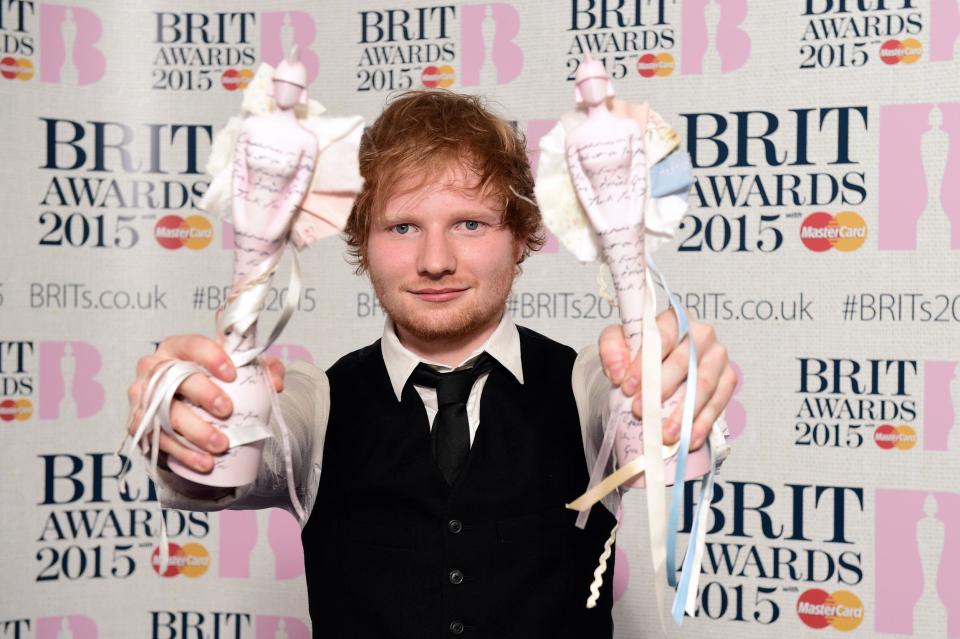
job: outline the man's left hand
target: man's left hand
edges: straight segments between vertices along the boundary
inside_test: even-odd
[[[712,426],[732,396],[737,383],[737,377],[729,363],[727,348],[717,341],[714,327],[703,322],[691,321],[689,333],[681,343],[677,344],[678,326],[673,310],[666,310],[657,316],[657,324],[661,336],[662,358],[661,396],[663,400],[671,396],[686,380],[688,370],[689,338],[693,339],[698,361],[698,374],[694,418],[691,440],[691,451],[701,447],[709,434]],[[620,386],[625,395],[635,397],[632,406],[634,415],[640,418],[642,414],[641,383],[641,357],[639,353],[631,364],[628,349],[621,324],[615,324],[605,328],[599,339],[599,351],[604,372],[613,384]],[[663,442],[669,446],[679,439],[683,403],[681,394],[681,402],[664,421]]]

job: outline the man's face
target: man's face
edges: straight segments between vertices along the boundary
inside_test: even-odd
[[[483,198],[469,187],[475,180],[456,166],[440,179],[411,190],[408,182],[398,184],[379,215],[372,220],[366,253],[367,265],[373,286],[381,304],[399,329],[402,338],[405,332],[421,340],[462,338],[493,330],[499,320],[512,285],[522,248],[508,228],[501,225],[502,212],[497,202]]]

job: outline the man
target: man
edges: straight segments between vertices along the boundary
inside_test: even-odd
[[[593,348],[580,353],[514,324],[504,305],[521,262],[543,242],[523,137],[474,98],[441,90],[405,93],[393,100],[363,137],[359,163],[365,184],[348,222],[345,236],[359,272],[367,272],[388,318],[382,339],[341,359],[324,374],[312,366],[295,363],[287,374],[275,359],[269,363],[286,420],[294,434],[294,468],[299,494],[311,516],[302,531],[311,614],[316,637],[611,637],[611,563],[598,607],[588,611],[584,605],[593,570],[614,518],[602,504],[595,505],[585,531],[573,526],[574,513],[563,506],[584,491],[600,439],[600,411],[611,383],[620,385],[640,414],[640,358],[631,363],[620,326],[608,327],[600,337],[600,359]],[[163,470],[158,478],[166,506],[201,509],[289,506],[279,451],[268,446],[257,483],[227,492],[188,485]],[[700,363],[693,448],[699,447],[733,392],[736,379],[710,327],[696,324],[693,331]],[[226,382],[236,375],[225,352],[212,341],[197,335],[164,339],[154,355],[141,358],[129,398],[135,407],[147,372],[163,359],[192,359]],[[668,313],[658,318],[664,349],[663,397],[669,396],[685,379],[688,343],[676,344],[676,320]],[[177,431],[210,453],[224,452],[226,438],[177,401],[171,417]],[[181,386],[181,395],[220,417],[230,413],[230,402],[208,378],[196,374]],[[163,434],[160,449],[196,470],[209,471],[213,457],[188,450]],[[668,417],[665,441],[678,439],[680,411]]]

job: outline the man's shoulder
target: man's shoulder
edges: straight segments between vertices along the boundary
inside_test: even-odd
[[[571,347],[548,337],[527,327],[517,325],[517,329],[520,335],[521,345],[522,351],[531,351],[536,354],[536,357],[545,357],[551,360],[559,359],[565,362],[569,361],[571,366],[577,354],[575,350]]]
[[[372,362],[382,361],[381,344],[381,340],[377,339],[376,341],[366,346],[351,352],[343,356],[334,363],[327,371],[328,375],[351,371],[361,366],[368,365]]]

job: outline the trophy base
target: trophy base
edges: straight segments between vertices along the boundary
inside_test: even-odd
[[[182,465],[172,458],[168,460],[169,468],[177,475],[189,481],[202,485],[220,487],[237,487],[252,483],[256,480],[262,455],[262,450],[266,439],[234,447],[222,454],[214,456],[214,469],[209,473],[200,473]]]

